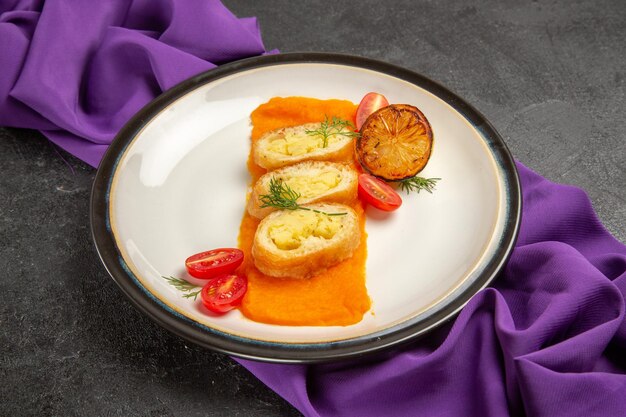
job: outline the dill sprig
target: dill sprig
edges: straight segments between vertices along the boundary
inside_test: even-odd
[[[425,178],[417,176],[411,178],[399,181],[400,188],[408,194],[412,191],[420,192],[422,190],[432,193],[436,185],[437,181],[441,180],[441,178]]]
[[[269,193],[261,195],[259,197],[262,203],[261,208],[271,207],[286,210],[300,210],[311,211],[329,216],[338,216],[345,215],[348,214],[344,212],[338,213],[329,213],[303,206],[297,203],[297,201],[301,196],[301,194],[291,188],[288,184],[284,183],[282,179],[278,179],[271,177],[269,185]]]
[[[323,146],[324,148],[328,146],[328,140],[331,135],[340,135],[348,137],[355,137],[359,135],[359,133],[354,131],[355,127],[350,121],[344,120],[334,116],[329,120],[327,115],[321,124],[319,129],[311,130],[306,129],[305,133],[309,135],[321,136],[323,140]],[[346,129],[353,129],[351,130],[344,130]]]
[[[198,295],[200,294],[201,290],[194,291],[199,287],[183,279],[173,277],[171,276],[169,277],[161,276],[166,280],[175,288],[182,292],[187,292],[182,296],[185,298],[193,298],[194,302],[196,300]]]

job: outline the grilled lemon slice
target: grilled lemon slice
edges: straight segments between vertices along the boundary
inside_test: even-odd
[[[430,157],[433,143],[433,136],[430,124],[422,112],[414,106],[403,104],[394,104],[380,109],[369,116],[362,126],[360,133],[355,145],[358,159],[363,168],[371,174],[388,181],[397,181],[415,176],[425,167]]]

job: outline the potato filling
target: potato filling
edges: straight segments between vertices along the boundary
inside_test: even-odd
[[[285,183],[287,185],[295,191],[301,194],[301,197],[306,199],[318,196],[336,187],[341,181],[341,173],[336,170],[330,170],[326,171],[323,171],[313,176],[309,175],[299,175],[285,178],[281,178]]]
[[[323,214],[310,211],[298,210],[285,212],[281,216],[274,219],[273,223],[269,228],[269,237],[279,249],[286,250],[291,250],[299,248],[307,239],[314,238],[332,239],[341,227],[341,221],[340,217],[330,216]]]
[[[346,136],[335,134],[328,136],[326,144],[324,142],[324,138],[320,135],[313,135],[302,133],[287,132],[281,137],[277,137],[268,144],[267,149],[272,152],[288,156],[298,156],[314,152],[315,150],[334,145],[342,140]]]

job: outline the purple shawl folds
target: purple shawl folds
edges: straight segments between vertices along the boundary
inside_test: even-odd
[[[94,1],[66,1],[58,0],[40,1],[0,0],[0,126],[38,129],[53,142],[95,167],[117,132],[138,110],[163,91],[183,80],[225,62],[265,53],[255,18],[238,19],[217,0],[158,1],[154,0]]]
[[[475,296],[452,324],[392,355],[357,366],[344,364],[306,366],[266,364],[240,360],[242,364],[307,416],[454,416],[475,417],[515,415],[542,416],[626,416],[626,327],[624,298],[626,294],[626,247],[611,236],[599,222],[585,193],[575,187],[553,184],[518,163],[523,192],[523,218],[517,245],[503,274],[488,288]]]
[[[553,184],[519,164],[523,191],[524,213],[518,244],[502,276],[472,299],[454,322],[398,352],[359,365],[341,364],[306,366],[266,364],[240,360],[249,370],[308,416],[499,416],[525,413],[530,416],[626,416],[626,323],[624,319],[624,296],[626,292],[626,247],[610,236],[599,223],[585,194],[576,188]],[[60,0],[38,1],[0,0],[0,125],[37,129],[57,144],[95,167],[118,130],[136,111],[162,91],[187,78],[223,62],[265,53],[255,19],[237,19],[217,0],[159,1],[150,0],[65,2]]]

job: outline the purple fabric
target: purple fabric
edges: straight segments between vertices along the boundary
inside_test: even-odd
[[[585,193],[574,187],[551,183],[518,163],[523,192],[523,219],[516,248],[502,275],[493,282],[492,288],[485,289],[472,298],[453,323],[400,351],[362,364],[300,365],[278,365],[239,360],[248,369],[307,416],[451,416],[479,417],[517,415],[540,416],[626,416],[626,329],[624,297],[626,293],[626,247],[611,236],[599,222]]]
[[[127,120],[143,106],[163,91],[183,80],[222,63],[265,53],[255,18],[237,18],[217,0],[130,0],[102,1],[34,0],[0,0],[0,126],[38,129],[53,142],[95,167],[117,132]]]

